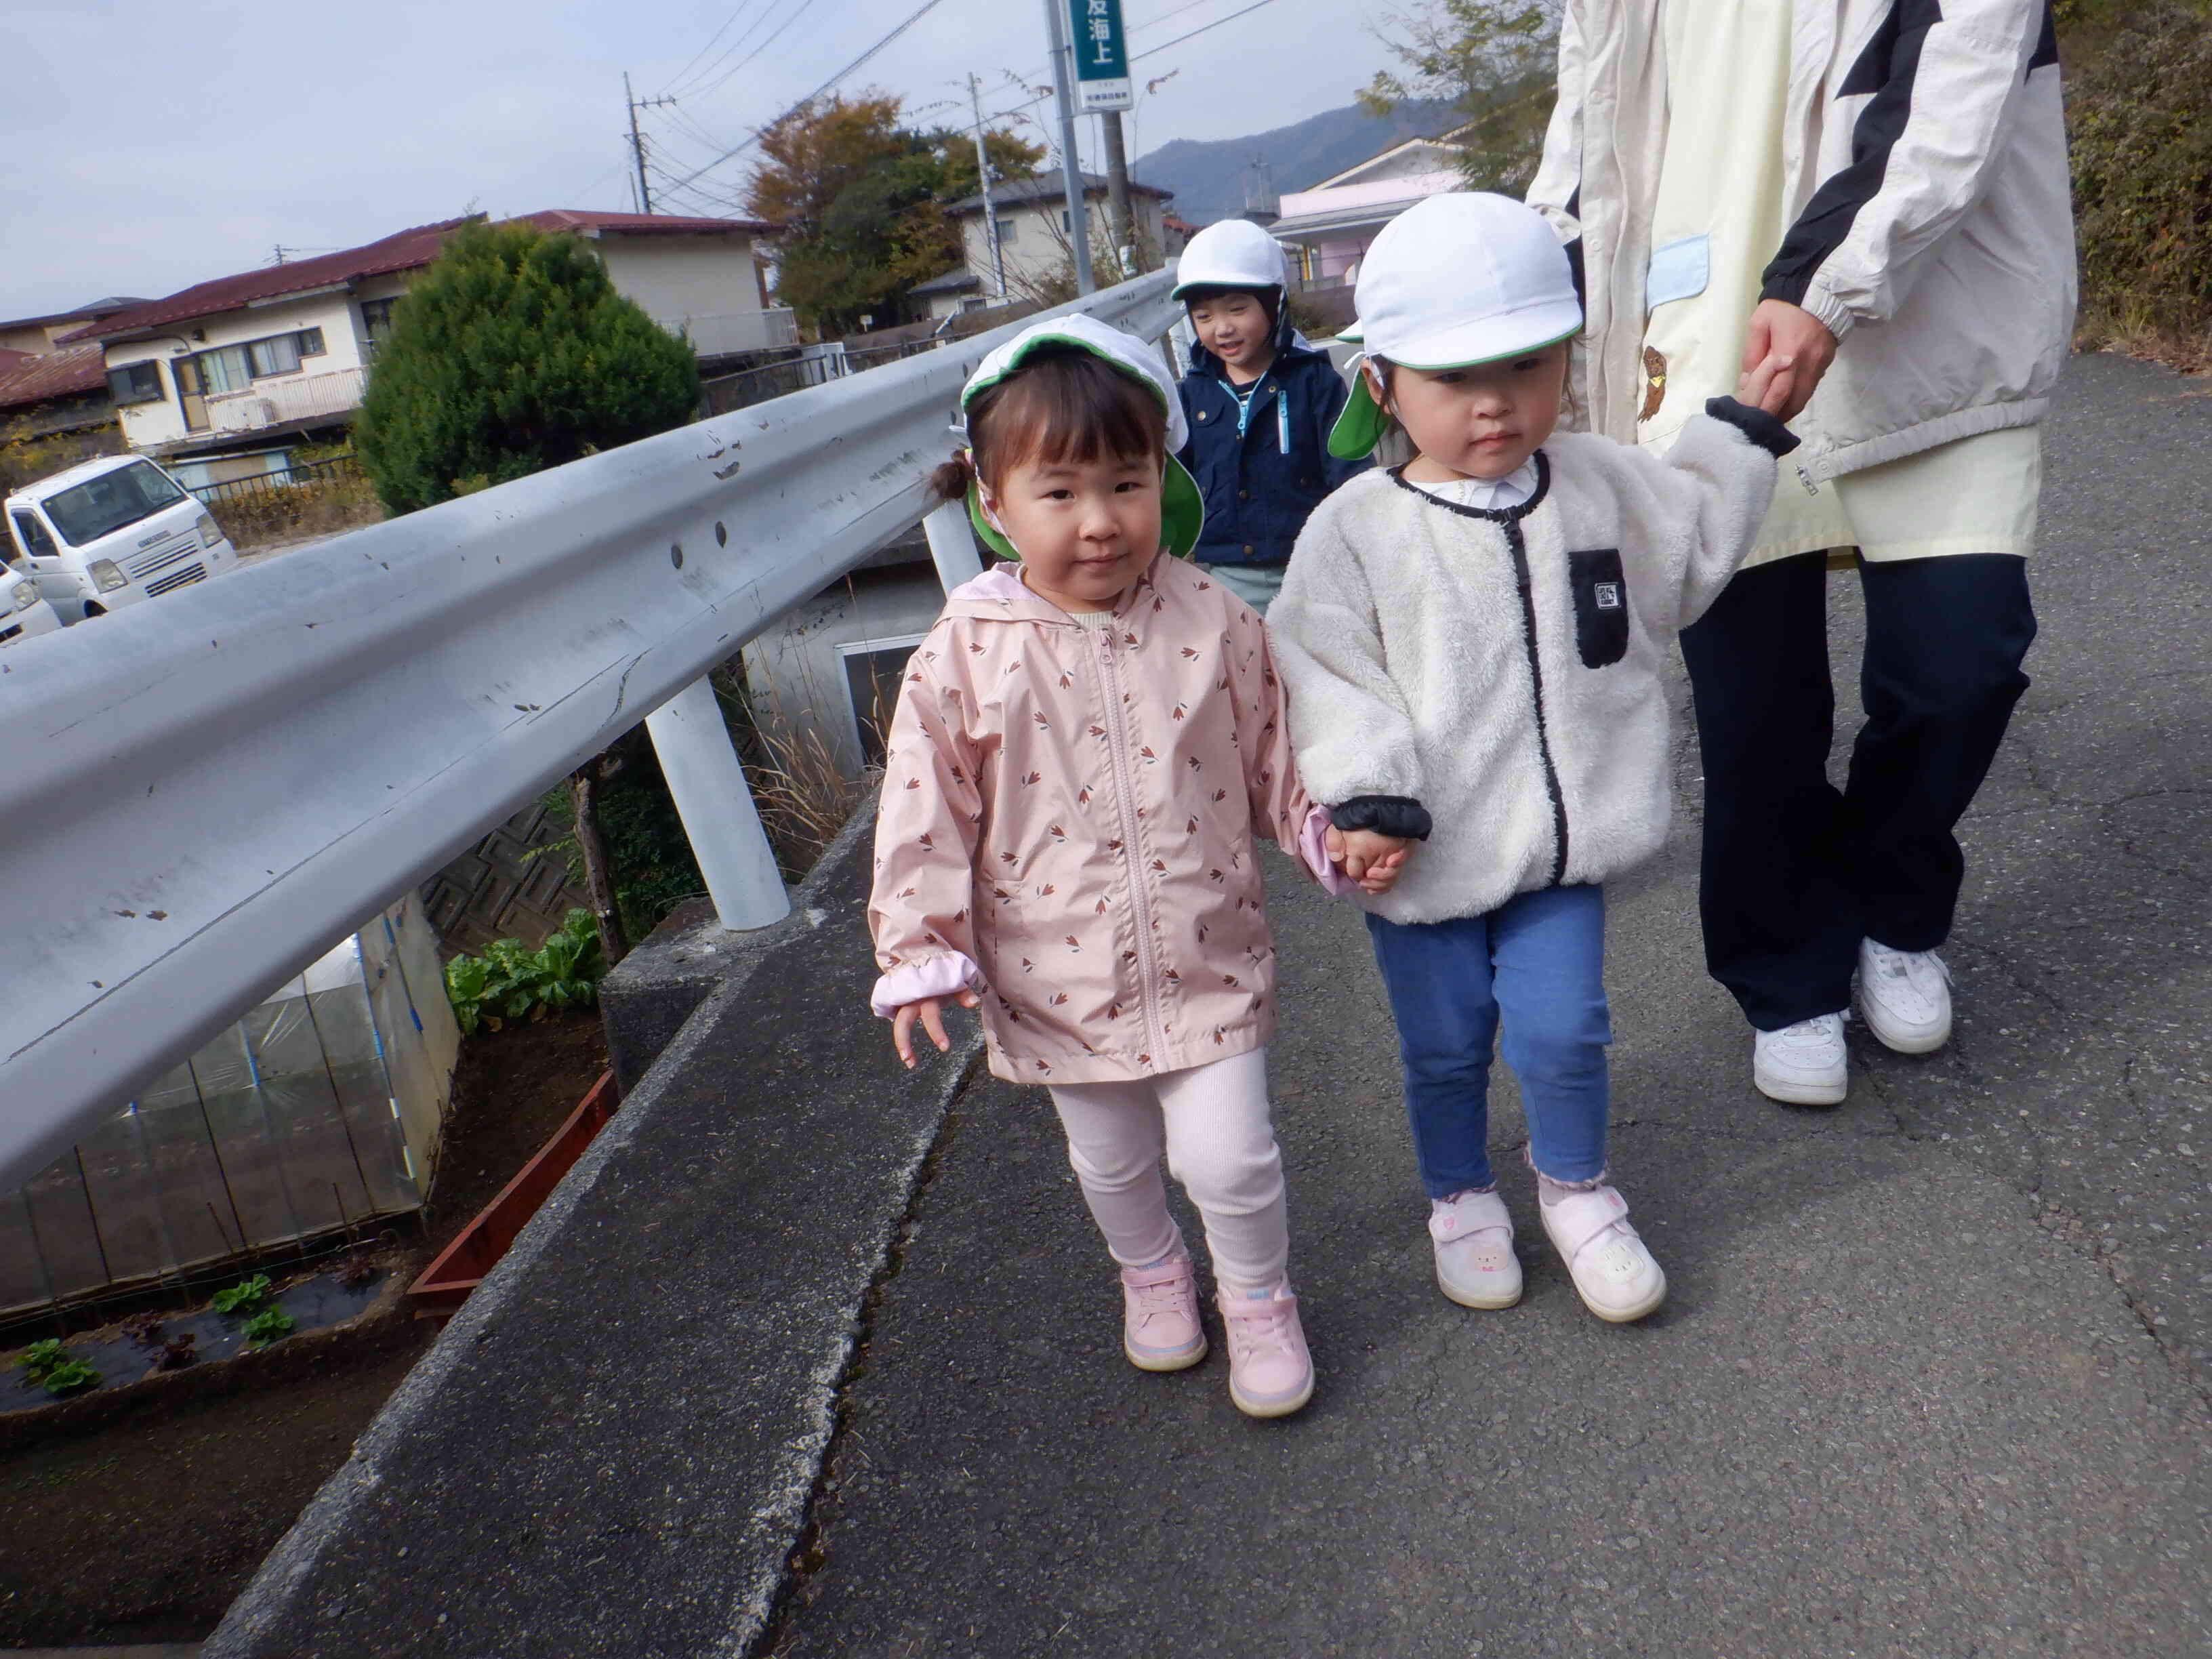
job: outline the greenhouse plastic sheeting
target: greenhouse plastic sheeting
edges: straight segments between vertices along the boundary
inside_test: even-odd
[[[0,1197],[0,1310],[21,1310],[184,1270],[214,1267],[228,1258],[420,1206],[428,1194],[460,1035],[444,994],[437,941],[418,901],[411,895],[284,985],[14,1193]]]

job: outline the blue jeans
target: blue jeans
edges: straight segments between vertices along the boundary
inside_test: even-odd
[[[1281,563],[1214,563],[1198,566],[1264,617],[1274,598],[1279,594],[1287,565]]]
[[[1602,979],[1603,900],[1600,885],[1579,885],[1518,895],[1493,912],[1431,924],[1396,924],[1370,913],[1367,921],[1400,1036],[1406,1103],[1421,1178],[1430,1197],[1440,1199],[1494,1182],[1486,1149],[1487,1099],[1492,1048],[1503,1019],[1503,1056],[1519,1080],[1528,1129],[1530,1161],[1540,1173],[1564,1182],[1593,1182],[1605,1172],[1608,1091],[1606,1048],[1612,1037]]]

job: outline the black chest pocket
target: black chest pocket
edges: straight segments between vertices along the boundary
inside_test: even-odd
[[[1597,669],[1618,662],[1625,655],[1629,638],[1629,611],[1621,559],[1617,548],[1570,551],[1570,580],[1576,617],[1578,652],[1583,666]]]

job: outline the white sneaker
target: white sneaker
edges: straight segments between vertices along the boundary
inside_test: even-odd
[[[1449,1200],[1432,1200],[1428,1228],[1432,1242],[1437,1283],[1446,1297],[1461,1305],[1481,1310],[1512,1307],[1522,1294],[1522,1272],[1512,1245],[1514,1230],[1510,1216],[1502,1199],[1493,1191],[1459,1193]]]
[[[1630,1322],[1645,1317],[1662,1304],[1668,1289],[1664,1273],[1626,1218],[1626,1201],[1608,1184],[1590,1191],[1571,1193],[1556,1203],[1540,1202],[1539,1210],[1546,1231],[1567,1267],[1578,1295],[1591,1312],[1607,1322]]]
[[[1817,1016],[1778,1030],[1754,1032],[1753,1076],[1756,1087],[1770,1099],[1794,1104],[1832,1105],[1843,1102],[1848,1088],[1848,1060],[1843,1030],[1843,1013],[1839,1012]]]
[[[1871,1031],[1886,1047],[1898,1053],[1917,1054],[1935,1051],[1947,1042],[1953,1028],[1949,969],[1935,951],[1910,952],[1893,950],[1870,939],[1863,939],[1858,956],[1859,1006]]]

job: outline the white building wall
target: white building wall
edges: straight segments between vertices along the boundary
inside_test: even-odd
[[[688,316],[723,316],[762,310],[751,237],[734,233],[722,235],[603,236],[592,241],[619,290],[658,319],[679,321]]]
[[[293,374],[257,378],[255,387],[295,385],[321,375],[349,374],[362,368],[364,359],[357,315],[351,295],[336,292],[302,297],[180,322],[173,335],[110,345],[105,356],[110,369],[147,360],[161,362],[163,397],[160,400],[123,406],[118,410],[126,442],[137,450],[216,434],[187,430],[179,398],[173,361],[203,350],[242,343],[312,327],[323,330],[325,353],[305,360]]]
[[[744,655],[757,720],[779,740],[804,740],[805,734],[815,734],[846,775],[857,775],[863,767],[862,742],[855,719],[869,719],[875,711],[854,708],[845,659],[853,648],[901,652],[929,630],[944,606],[944,592],[933,567],[924,562],[866,571],[794,608],[744,647]]]
[[[1070,262],[1070,243],[1061,226],[1064,202],[1056,199],[1044,203],[1029,203],[999,210],[1000,221],[1015,228],[1012,240],[1001,243],[1010,299],[1023,299],[1022,283],[1050,277]],[[963,254],[968,269],[982,279],[985,296],[995,303],[991,252],[983,216],[979,210],[963,216]],[[1165,204],[1158,198],[1133,191],[1132,206],[1144,240],[1157,254],[1165,247]],[[1088,199],[1094,250],[1107,246],[1109,210],[1105,196]]]

